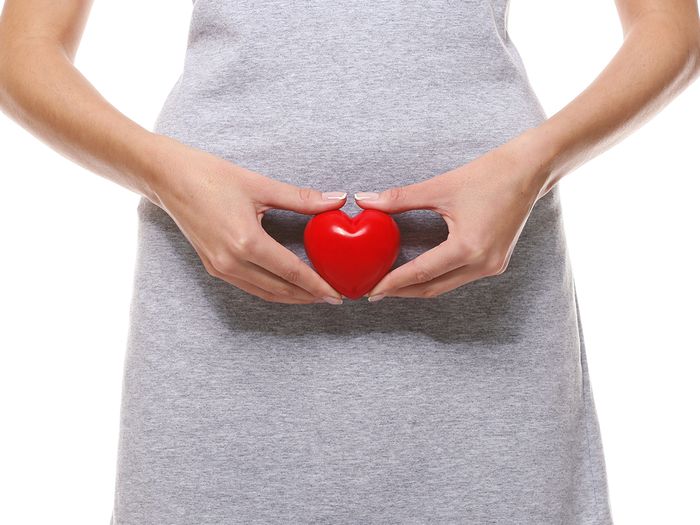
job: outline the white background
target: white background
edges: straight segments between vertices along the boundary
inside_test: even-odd
[[[0,466],[0,524],[69,523],[79,525],[108,524],[113,495],[121,381],[135,250],[137,195],[70,163],[0,114],[1,240],[0,274],[2,319],[0,366]],[[618,525],[700,524],[700,513],[692,501],[698,494],[700,432],[696,424],[700,386],[696,376],[700,363],[697,296],[700,291],[698,229],[700,85],[694,84],[635,135],[561,180],[568,240],[579,296],[591,376],[604,441],[614,519]],[[77,66],[115,106],[145,127],[151,127],[164,99],[179,74],[185,49],[191,3],[187,0],[123,0],[119,2],[96,2],[77,59]],[[613,1],[593,2],[511,0],[510,33],[526,63],[532,83],[549,115],[561,108],[595,78],[621,44],[621,32]]]

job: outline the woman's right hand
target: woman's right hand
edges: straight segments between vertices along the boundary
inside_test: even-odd
[[[308,188],[303,188],[269,178],[198,149],[183,144],[167,137],[159,136],[159,140],[163,146],[158,148],[158,175],[152,178],[149,199],[168,213],[197,252],[208,273],[264,300],[283,303],[312,303],[317,302],[342,303],[342,296],[295,254],[271,237],[263,228],[261,222],[265,211],[274,208],[284,209],[306,214],[314,214],[342,207],[346,200],[346,192],[322,192]]]

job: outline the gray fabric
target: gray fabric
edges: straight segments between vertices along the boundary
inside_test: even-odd
[[[157,525],[354,523],[583,524],[610,524],[604,461],[587,371],[579,311],[562,222],[559,192],[556,188],[536,204],[505,273],[478,281],[432,300],[387,298],[377,303],[347,301],[342,305],[286,305],[266,302],[208,275],[192,248],[166,212],[144,199],[138,204],[138,251],[124,379],[113,525]],[[546,118],[506,30],[507,0],[365,1],[196,0],[184,70],[161,111],[155,130],[276,179],[326,190],[376,190],[429,178],[472,160]],[[417,210],[395,215],[404,239],[398,265],[446,238],[445,222],[434,212]],[[273,209],[262,222],[269,233],[307,261],[301,242],[307,216]],[[351,201],[344,209],[353,214],[360,209]]]

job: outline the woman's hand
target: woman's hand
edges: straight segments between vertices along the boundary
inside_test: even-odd
[[[161,161],[156,163],[165,175],[153,177],[152,189],[156,197],[151,200],[169,214],[195,249],[209,273],[249,293],[269,301],[284,303],[299,303],[328,302],[334,304],[342,303],[341,295],[296,255],[272,238],[261,225],[264,212],[272,208],[284,209],[306,214],[314,214],[341,207],[346,203],[345,192],[321,192],[308,188],[302,188],[272,179],[231,163],[201,150],[184,145],[167,137],[162,137],[163,147],[157,151]]]
[[[359,207],[393,213],[416,209],[427,209],[440,213],[447,224],[449,231],[447,240],[387,274],[368,294],[370,302],[386,296],[417,297],[429,298],[435,297],[477,279],[500,274],[505,271],[518,238],[535,202],[550,189],[545,190],[546,169],[536,160],[543,157],[535,154],[534,145],[525,134],[465,165],[424,181],[401,187],[394,187],[378,193],[361,192],[354,195]]]

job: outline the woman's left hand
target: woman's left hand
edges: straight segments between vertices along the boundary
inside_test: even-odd
[[[475,280],[500,274],[506,270],[514,247],[536,201],[548,191],[545,187],[547,173],[534,144],[527,136],[521,135],[465,165],[420,182],[400,187],[392,187],[379,193],[361,192],[355,194],[356,203],[363,208],[395,213],[416,209],[427,209],[439,213],[447,223],[449,234],[443,242],[387,274],[368,294],[370,302],[386,296],[432,298]]]

